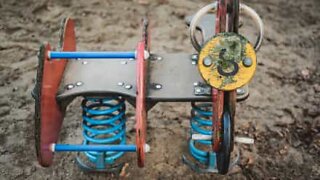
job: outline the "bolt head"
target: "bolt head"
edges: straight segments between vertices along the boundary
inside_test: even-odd
[[[199,86],[199,82],[194,82],[193,85],[195,86]]]
[[[155,87],[157,89],[161,89],[162,87],[162,85],[160,84],[156,84]]]
[[[192,61],[192,65],[196,65],[198,63],[196,61]]]
[[[236,92],[238,95],[242,95],[245,94],[245,90],[242,88],[238,88],[236,91]]]
[[[202,93],[202,88],[198,88],[200,87],[196,88],[195,87],[195,92],[198,93]]]
[[[192,53],[191,58],[193,61],[197,61],[198,59],[198,54],[193,54]]]
[[[124,82],[118,82],[118,86],[123,86],[124,84]]]
[[[252,66],[252,60],[250,58],[246,57],[247,58],[244,58],[242,62],[245,67],[249,67]]]
[[[129,84],[125,86],[125,89],[129,89],[128,90],[132,88],[132,85]]]
[[[203,65],[207,67],[211,66],[213,62],[211,58],[208,56],[206,57],[205,57],[203,61]]]
[[[80,81],[76,83],[76,86],[80,86],[83,85],[83,82]]]
[[[74,85],[72,84],[68,84],[66,88],[67,88],[67,90],[73,89],[74,87]]]

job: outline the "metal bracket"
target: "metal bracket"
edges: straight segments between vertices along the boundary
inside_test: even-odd
[[[195,83],[194,84],[194,94],[197,96],[211,96],[211,86],[205,83],[197,82]]]

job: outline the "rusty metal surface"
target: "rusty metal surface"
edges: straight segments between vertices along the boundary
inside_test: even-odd
[[[65,72],[63,83],[61,84],[59,94],[58,92],[57,97],[60,102],[72,99],[77,96],[81,96],[92,95],[96,96],[101,95],[119,94],[129,98],[136,98],[136,60],[93,60],[81,60],[69,62]],[[194,93],[194,83],[199,82],[204,83],[204,82],[199,73],[196,65],[192,64],[191,55],[183,53],[179,53],[175,54],[156,54],[163,58],[160,60],[154,60],[150,61],[148,69],[149,73],[149,80],[147,84],[148,93],[146,97],[148,101],[210,101],[210,97],[206,96],[196,96]],[[161,84],[161,89],[154,88],[154,84]],[[126,89],[126,85],[131,85],[133,88]],[[77,82],[81,82],[81,86],[77,86]],[[72,88],[68,89],[68,85],[73,85]],[[119,83],[124,83],[120,87]]]
[[[149,61],[146,61],[145,58],[144,53],[146,49],[149,49],[148,28],[148,22],[147,18],[144,18],[142,24],[143,29],[143,33],[142,40],[138,43],[137,48],[137,54],[136,73],[137,71],[136,82],[137,87],[136,90],[136,115],[135,113],[136,121],[136,139],[137,153],[138,159],[137,157],[138,166],[140,167],[144,167],[145,161],[145,148],[146,140],[147,132],[146,134],[147,124],[147,116],[146,101],[147,87],[146,87],[148,75],[147,77],[147,73],[148,74],[147,68]]]
[[[137,65],[136,63],[137,71],[137,76],[136,81],[137,85],[136,92],[137,95],[136,100],[136,141],[137,148],[138,164],[139,167],[144,167],[145,155],[146,132],[146,125],[147,127],[146,120],[147,116],[146,105],[146,82],[147,76],[146,68],[148,61],[145,61],[144,58],[145,43],[142,41],[138,43],[137,52]]]

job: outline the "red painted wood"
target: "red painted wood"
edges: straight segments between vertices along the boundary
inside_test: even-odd
[[[67,61],[62,59],[52,61],[48,59],[48,52],[51,46],[47,45],[45,58],[43,59],[44,63],[43,75],[41,91],[41,119],[40,142],[40,154],[38,158],[39,163],[43,166],[51,166],[53,159],[53,153],[49,149],[49,144],[58,142],[59,134],[64,116],[64,114],[56,100],[56,96],[64,71]],[[64,51],[75,51],[76,47],[74,27],[74,23],[71,19],[67,19],[65,23],[63,44],[62,49]]]

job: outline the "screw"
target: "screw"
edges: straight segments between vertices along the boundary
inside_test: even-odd
[[[243,65],[246,67],[250,67],[252,64],[252,60],[251,59],[246,57],[246,58],[243,59]]]
[[[69,84],[66,86],[67,90],[70,90],[74,88],[74,85],[73,84]]]
[[[191,58],[193,61],[197,61],[198,59],[198,54],[193,54],[192,53]]]
[[[122,61],[121,64],[123,65],[127,64],[127,61]]]
[[[236,90],[236,92],[238,95],[242,95],[245,94],[245,90],[242,88],[240,88]]]
[[[85,65],[89,63],[87,61],[83,61],[82,64]]]
[[[124,82],[118,82],[118,86],[123,86],[124,84]]]
[[[162,87],[162,85],[160,84],[155,84],[155,88],[157,89],[161,89]]]
[[[128,90],[132,88],[132,85],[128,84],[129,85],[125,85],[125,89],[129,89]]]
[[[204,58],[203,63],[204,66],[208,67],[212,65],[212,59],[208,56]]]
[[[83,82],[80,81],[76,83],[76,86],[80,86],[83,85]]]

